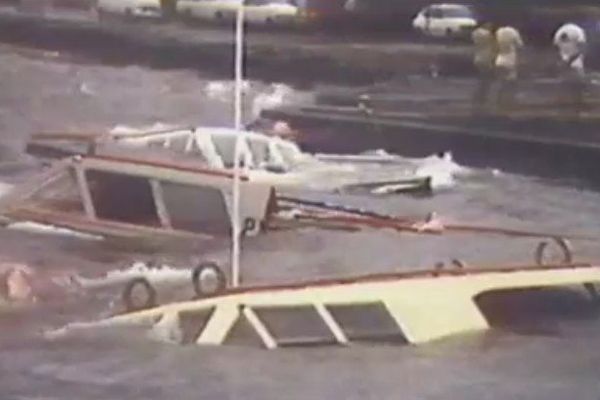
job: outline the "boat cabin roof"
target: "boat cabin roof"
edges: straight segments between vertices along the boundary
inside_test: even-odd
[[[170,149],[179,153],[189,154],[200,158],[212,168],[233,168],[234,160],[235,143],[241,132],[234,129],[214,127],[198,127],[166,131],[142,133],[121,133],[113,134],[112,138],[119,143],[128,145]],[[270,168],[282,171],[289,171],[298,163],[309,156],[302,153],[296,143],[274,136],[269,136],[258,132],[244,131],[242,146],[242,165],[248,169]]]

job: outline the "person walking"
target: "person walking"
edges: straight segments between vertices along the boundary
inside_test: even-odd
[[[585,89],[585,71],[584,62],[587,40],[585,31],[578,25],[571,23],[566,23],[557,29],[554,35],[553,43],[558,49],[561,65],[561,73],[565,86],[565,91],[572,105],[578,110],[582,108]]]
[[[473,106],[477,109],[484,108],[487,104],[494,79],[495,61],[497,54],[497,44],[493,24],[489,22],[485,22],[478,27],[473,31],[471,36],[474,47],[474,57],[473,62],[478,75],[478,82],[473,97]]]
[[[519,32],[516,28],[509,26],[504,26],[497,29],[495,34],[498,52],[496,56],[495,63],[496,72],[500,82],[500,86],[498,90],[497,103],[501,108],[505,108],[513,104],[516,90],[516,82],[518,75],[518,51],[524,46],[522,38]]]

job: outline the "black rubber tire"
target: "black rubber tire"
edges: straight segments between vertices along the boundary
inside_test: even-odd
[[[192,272],[192,281],[194,292],[197,298],[201,298],[209,296],[213,296],[223,291],[226,287],[227,283],[226,276],[216,263],[212,262],[203,262],[198,265]],[[202,287],[202,283],[200,278],[205,271],[214,271],[217,281],[217,287],[212,291],[208,292]]]
[[[140,277],[141,278],[136,278],[128,282],[125,287],[122,294],[122,299],[127,312],[138,311],[154,307],[157,305],[156,298],[157,300],[157,294],[155,289],[146,278]],[[146,294],[146,300],[141,304],[136,304],[133,293],[137,286],[145,288]]]

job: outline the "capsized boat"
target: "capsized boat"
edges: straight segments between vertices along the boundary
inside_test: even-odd
[[[569,288],[579,284],[588,291],[577,294],[585,301],[599,299],[595,287],[600,281],[600,265],[587,263],[571,262],[549,265],[543,264],[480,268],[470,267],[459,261],[453,261],[451,268],[437,267],[433,269],[335,279],[300,282],[294,284],[232,288],[227,290],[219,283],[208,296],[201,290],[195,290],[199,297],[192,300],[162,305],[155,305],[156,296],[153,287],[142,279],[134,280],[126,289],[124,296],[128,309],[123,313],[95,322],[73,323],[59,329],[46,332],[48,338],[55,338],[87,329],[126,327],[142,327],[159,339],[180,344],[215,345],[238,344],[258,344],[269,350],[287,346],[314,345],[348,345],[355,342],[385,341],[406,344],[421,344],[459,334],[484,331],[490,327],[490,316],[486,315],[485,299],[490,296],[516,292]],[[204,265],[193,271],[192,282],[196,289],[202,286],[204,273],[221,274],[215,267]],[[144,304],[135,303],[131,296],[136,285],[146,290]]]
[[[331,191],[360,191],[373,194],[384,194],[414,192],[427,193],[439,188],[451,186],[457,173],[456,165],[448,154],[417,160],[406,159],[396,156],[374,152],[351,156],[324,154],[310,154],[302,152],[294,142],[275,136],[246,130],[241,145],[244,172],[251,181],[266,182],[278,188],[293,188],[298,187]],[[85,154],[107,144],[118,144],[125,147],[141,147],[158,148],[188,156],[193,156],[203,161],[208,167],[218,169],[229,169],[233,167],[234,153],[237,131],[229,128],[203,127],[176,128],[142,131],[122,128],[103,135],[48,133],[34,135],[28,144],[27,151],[31,154],[44,157],[62,157],[75,154]],[[443,164],[444,168],[430,168]]]

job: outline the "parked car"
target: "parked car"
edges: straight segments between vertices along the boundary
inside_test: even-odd
[[[233,13],[234,15],[241,1],[237,0],[178,0],[176,4],[176,11],[179,16],[189,19],[195,18],[205,20],[221,21],[226,18],[230,18]]]
[[[99,19],[109,14],[118,15],[130,18],[161,18],[163,14],[160,0],[98,0],[96,7]]]
[[[477,24],[477,18],[473,10],[468,6],[460,4],[432,4],[419,12],[413,20],[413,28],[421,32],[426,35],[434,37],[457,37],[466,36]]]
[[[304,20],[304,13],[294,0],[244,0],[244,11],[245,21],[252,24],[273,25],[293,24]],[[239,0],[178,0],[177,7],[177,13],[183,17],[217,21],[233,20],[236,17],[237,8],[243,3]]]

